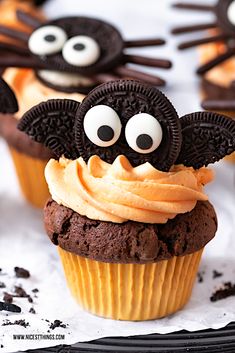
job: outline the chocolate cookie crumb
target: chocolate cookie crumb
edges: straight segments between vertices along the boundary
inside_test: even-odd
[[[5,347],[1,344],[0,348],[4,348]]]
[[[0,282],[0,288],[6,288],[6,286],[4,282]]]
[[[202,272],[198,272],[197,275],[198,279],[198,283],[203,283],[204,281],[204,277],[203,277],[205,273],[204,271]]]
[[[24,319],[20,319],[22,320],[17,320],[13,322],[11,322],[8,320],[1,325],[3,326],[18,325],[26,328],[30,325],[29,324],[27,321],[26,323]]]
[[[21,308],[18,306],[14,304],[4,302],[0,302],[0,311],[7,311],[16,313],[20,313],[21,312]],[[8,316],[8,314],[5,315]]]
[[[216,271],[218,270],[213,270],[213,279],[223,276],[223,273]]]
[[[235,284],[232,284],[231,282],[227,282],[223,284],[223,287],[215,291],[210,298],[210,301],[213,302],[227,298],[231,296],[235,296]]]
[[[31,291],[34,293],[38,293],[39,291],[39,289],[35,288]]]
[[[49,327],[49,328],[53,330],[58,327],[62,328],[66,328],[66,324],[63,324],[63,322],[59,320],[53,320],[55,321],[51,323]]]
[[[15,286],[15,290],[14,293],[19,297],[28,297],[28,295],[25,290],[21,287],[19,286]]]
[[[31,303],[33,303],[33,301],[32,297],[28,294],[26,292],[23,288],[19,286],[15,286],[15,293],[16,295],[14,296],[24,298],[28,298],[28,301]]]
[[[3,301],[6,303],[12,303],[13,301],[13,296],[10,294],[6,292],[4,294]]]
[[[23,268],[17,267],[14,268],[16,276],[16,277],[21,278],[29,278],[30,276],[30,272],[27,270]]]
[[[36,312],[34,308],[32,306],[29,311],[29,313],[36,314]]]

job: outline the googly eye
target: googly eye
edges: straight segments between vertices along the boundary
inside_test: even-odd
[[[128,145],[135,151],[139,153],[144,154],[150,153],[157,149],[160,144],[162,140],[162,129],[160,123],[152,115],[145,113],[139,113],[141,114],[134,115],[127,123],[125,131],[125,135]]]
[[[121,132],[121,128],[122,128],[120,119],[116,112],[110,107],[105,105],[98,105],[93,107],[86,113],[83,124],[85,133],[91,142],[98,146],[103,147],[108,147],[114,144],[119,139]]]
[[[57,53],[61,51],[67,39],[67,36],[65,32],[62,28],[55,26],[51,25],[49,26],[45,26],[38,29],[33,32],[29,39],[28,45],[31,52],[36,55],[48,55]]]
[[[228,7],[227,12],[228,20],[229,20],[231,24],[235,26],[235,1],[232,1]]]
[[[98,59],[100,55],[100,48],[96,41],[90,37],[86,36],[79,35],[71,38],[65,44],[62,52],[64,60],[71,65],[83,67],[89,66],[95,63]]]

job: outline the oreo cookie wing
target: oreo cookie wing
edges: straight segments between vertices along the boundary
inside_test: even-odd
[[[183,139],[180,153],[176,163],[191,167],[197,169],[203,166],[206,166],[211,163],[214,163],[219,160],[235,151],[235,121],[228,117],[210,112],[196,112],[185,116],[180,119],[182,130],[182,137]]]
[[[66,99],[53,99],[41,103],[34,107],[24,114],[18,125],[18,129],[28,134],[30,138],[39,143],[43,144],[54,152],[54,153],[58,158],[63,155],[69,159],[76,159],[78,156],[74,141],[74,125],[76,112],[80,105],[77,101]]]
[[[10,114],[14,113],[18,111],[18,105],[16,97],[14,93],[7,83],[1,78],[0,79],[0,113],[7,114],[11,113]]]
[[[77,112],[75,126],[75,133],[76,145],[80,155],[87,161],[90,157],[95,154],[108,163],[112,163],[116,157],[123,154],[127,157],[132,165],[137,166],[146,162],[150,163],[155,167],[163,171],[168,171],[175,162],[180,151],[181,143],[181,130],[178,116],[174,108],[168,99],[156,88],[137,81],[127,80],[120,80],[101,85],[94,89],[83,101]]]

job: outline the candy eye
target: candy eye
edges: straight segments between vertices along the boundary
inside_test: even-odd
[[[33,32],[29,39],[28,45],[31,52],[36,55],[48,55],[57,53],[61,51],[67,39],[67,36],[65,32],[62,28],[55,26],[50,25],[52,26],[45,26],[38,29]]]
[[[100,48],[96,41],[90,37],[86,36],[79,35],[79,36],[72,37],[72,38],[68,40],[64,46],[62,54],[66,62],[72,65],[77,66],[84,67],[89,66],[95,63],[98,59],[100,55]]]
[[[98,146],[103,147],[108,147],[112,145],[117,141],[120,136],[122,126],[119,117],[115,111],[111,107],[104,105],[97,105],[92,108],[86,113],[83,124],[85,133],[91,142]]]
[[[229,20],[231,24],[235,26],[235,1],[232,1],[228,7],[227,11],[227,15]]]
[[[157,149],[161,142],[162,138],[162,130],[161,126],[156,118],[149,114],[145,113],[139,113],[141,114],[134,115],[127,123],[125,131],[125,134],[128,145],[135,151],[139,153],[145,154],[150,153]]]

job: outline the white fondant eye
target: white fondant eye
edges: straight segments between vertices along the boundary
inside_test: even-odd
[[[45,26],[38,29],[33,32],[29,39],[28,46],[31,52],[36,55],[49,55],[57,53],[61,51],[67,39],[67,36],[65,32],[62,28],[56,26],[50,25],[46,26]]]
[[[110,107],[105,105],[98,105],[93,107],[86,113],[83,124],[85,133],[91,142],[98,146],[103,147],[108,147],[112,145],[117,141],[120,136],[121,132],[121,128],[122,128],[120,119],[116,112]]]
[[[231,24],[235,26],[235,1],[232,1],[228,7],[227,11],[227,15],[229,20]]]
[[[89,66],[95,63],[98,59],[100,55],[100,48],[96,41],[90,37],[80,35],[70,38],[65,44],[62,52],[64,60],[68,63],[75,66],[79,66],[84,67]]]
[[[139,153],[145,154],[150,153],[157,149],[160,144],[162,140],[162,129],[160,124],[156,118],[149,114],[145,113],[140,113],[133,116],[127,123],[125,131],[125,134],[128,145],[135,151]]]

